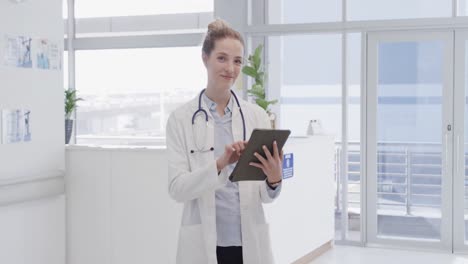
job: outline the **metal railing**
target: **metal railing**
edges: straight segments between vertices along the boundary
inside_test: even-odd
[[[377,147],[378,151],[377,155],[377,205],[395,208],[400,208],[410,215],[413,207],[421,207],[440,208],[441,204],[442,160],[442,148],[441,144],[429,143],[409,143],[395,142],[387,143],[380,142]],[[348,202],[351,207],[359,208],[360,204],[360,186],[361,182],[360,167],[360,142],[349,142],[348,147]],[[336,198],[335,209],[339,212],[341,208],[340,178],[341,174],[340,168],[341,160],[341,143],[336,141],[335,160]],[[468,180],[465,174],[465,184]]]

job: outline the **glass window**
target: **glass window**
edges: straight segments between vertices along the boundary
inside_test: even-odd
[[[381,0],[377,1],[373,0],[348,0],[347,11],[347,17],[349,21],[358,20],[370,20],[393,19],[423,18],[438,17],[452,17],[452,1],[442,0],[431,0],[429,5],[427,0]]]
[[[313,119],[319,119],[326,133],[335,135],[337,140],[341,140],[341,92],[342,88],[341,79],[341,34],[324,34],[322,35],[287,36],[269,38],[269,46],[276,46],[280,50],[270,50],[269,59],[269,85],[280,83],[281,102],[280,111],[280,123],[282,127],[291,128],[292,134],[299,135],[306,134],[309,121]],[[281,61],[281,65],[273,61]],[[281,80],[273,80],[279,76]]]
[[[112,144],[152,145],[164,142],[166,121],[171,111],[181,104],[193,98],[206,84],[206,72],[201,57],[201,47],[186,47],[182,48],[162,48],[76,51],[76,87],[79,96],[85,99],[78,106],[77,144],[94,144],[107,145]]]
[[[348,103],[348,192],[348,199],[347,203],[348,209],[348,233],[347,240],[360,241],[361,229],[360,223],[361,215],[361,155],[360,151],[361,115],[361,53],[361,33],[348,34],[347,43],[347,57]]]
[[[62,15],[64,19],[67,19],[68,17],[68,2],[67,0],[63,0],[62,5]]]
[[[195,1],[191,0],[172,0],[170,1],[164,0],[101,0],[97,1],[93,0],[76,0],[75,5],[75,13],[77,18],[96,17],[126,16],[149,15],[165,14],[186,13],[211,12],[213,11],[213,0],[199,0]]]
[[[467,0],[458,0],[457,4],[458,2],[457,8],[458,6],[457,14],[460,16],[466,16],[468,15],[468,11]]]
[[[342,13],[341,0],[315,1],[292,0],[268,1],[269,17],[269,24],[281,24],[302,23],[325,22],[341,21]]]

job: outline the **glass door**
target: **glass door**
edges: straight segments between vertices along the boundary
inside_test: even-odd
[[[418,32],[383,32],[369,33],[367,41],[367,143],[367,244],[383,244],[401,247],[431,247],[452,250],[452,157],[453,125],[453,32]]]

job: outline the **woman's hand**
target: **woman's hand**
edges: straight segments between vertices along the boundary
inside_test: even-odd
[[[273,143],[273,156],[270,152],[266,146],[262,146],[266,156],[266,159],[256,152],[254,153],[255,157],[262,163],[257,163],[253,162],[249,163],[249,165],[262,169],[263,173],[267,176],[267,181],[270,183],[279,183],[282,179],[282,172],[283,154],[283,150],[279,154],[277,143],[275,140]]]
[[[223,155],[222,155],[217,159],[216,163],[218,172],[219,172],[228,165],[238,161],[240,157],[240,156],[244,150],[246,145],[249,142],[245,141],[238,141],[231,144],[225,146],[225,149]]]

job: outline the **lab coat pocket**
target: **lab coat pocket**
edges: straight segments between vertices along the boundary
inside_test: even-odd
[[[201,224],[196,225],[192,225],[182,226],[179,233],[179,242],[177,256],[177,264],[207,264],[207,259]]]
[[[269,225],[265,223],[266,224],[259,224],[257,225],[259,244],[259,250],[260,254],[261,264],[273,264],[274,262],[272,254],[272,251],[270,238]]]
[[[189,153],[189,159],[191,167],[192,170],[196,170],[197,168],[202,167],[209,163],[211,161],[215,159],[214,156],[214,152],[212,151],[205,151],[201,152]]]

